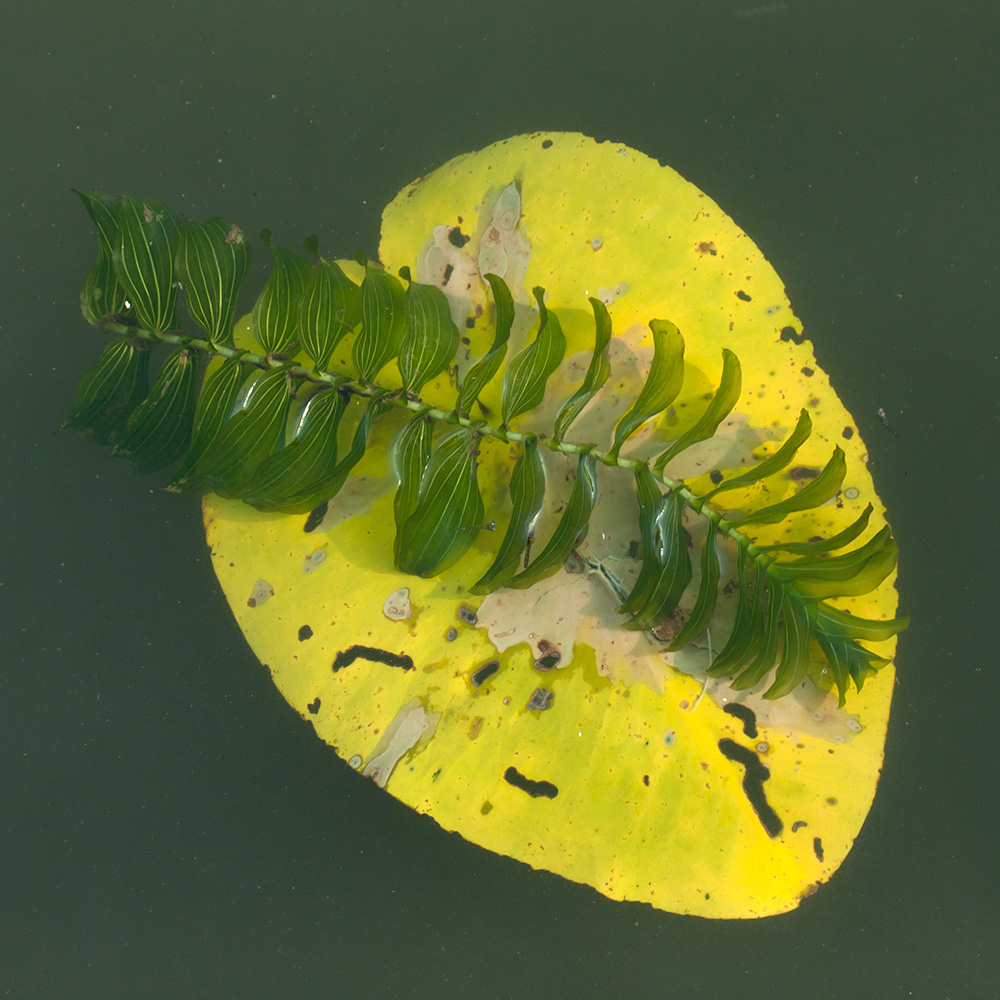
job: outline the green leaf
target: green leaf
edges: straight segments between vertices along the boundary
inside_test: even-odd
[[[641,540],[641,565],[639,574],[630,594],[618,609],[620,613],[632,613],[644,604],[652,591],[660,572],[659,554],[660,548],[660,531],[658,519],[662,513],[664,500],[662,484],[653,474],[647,464],[641,463],[634,467],[633,471],[639,508],[639,524]]]
[[[566,340],[557,317],[546,309],[543,301],[544,289],[537,287],[533,289],[539,311],[539,330],[534,340],[511,360],[504,375],[502,391],[502,427],[508,427],[513,419],[537,406],[543,398],[547,380],[561,362],[565,351]]]
[[[207,334],[211,343],[232,345],[232,328],[238,295],[250,264],[251,254],[249,241],[239,227],[222,218],[214,218],[202,223],[184,221],[181,226],[181,239],[176,261],[177,273],[184,289],[186,308],[191,317]]]
[[[386,364],[398,355],[406,330],[406,311],[403,288],[399,280],[379,268],[369,264],[360,291],[362,324],[353,345],[352,360],[355,371],[364,382],[371,383]]]
[[[826,657],[838,691],[840,706],[845,703],[847,690],[852,679],[860,692],[867,677],[888,663],[887,659],[880,657],[855,642],[839,637],[832,637],[822,632],[816,632],[817,643]]]
[[[780,618],[784,597],[784,589],[782,585],[772,580],[764,574],[757,574],[757,587],[766,597],[767,606],[766,615],[752,620],[755,633],[753,647],[757,650],[753,660],[737,674],[731,683],[735,690],[746,690],[756,685],[774,665],[781,636]]]
[[[777,581],[793,583],[801,594],[814,598],[825,599],[836,596],[855,596],[869,592],[879,585],[896,565],[898,550],[888,527],[884,527],[864,545],[853,551],[832,557],[807,557],[793,561],[773,563],[767,571]]]
[[[175,329],[177,325],[177,297],[174,262],[179,242],[178,220],[164,204],[150,199],[140,200],[123,197],[121,201],[117,239],[112,260],[115,273],[126,292],[140,324],[146,329],[155,333]]]
[[[358,286],[350,280],[336,262],[320,259],[313,269],[300,303],[299,321],[299,339],[317,369],[325,369],[332,353],[342,338],[350,331],[357,321]]]
[[[122,199],[97,192],[83,192],[76,189],[71,189],[77,194],[98,230],[100,255],[110,260],[118,248],[118,232],[122,203]]]
[[[273,246],[270,230],[265,230],[260,237],[272,254],[274,263],[272,271],[264,288],[255,303],[252,314],[252,324],[254,335],[266,355],[283,354],[296,339],[300,312],[300,303],[312,270],[307,260],[284,248]]]
[[[570,426],[597,392],[602,388],[610,375],[611,368],[608,356],[608,348],[612,333],[612,323],[606,307],[601,300],[591,297],[589,300],[593,308],[595,319],[595,346],[583,384],[564,405],[557,416],[553,435],[554,441],[561,441],[568,431]]]
[[[668,646],[668,650],[677,650],[682,648],[701,634],[709,625],[717,602],[721,568],[718,551],[718,537],[714,523],[711,523],[702,550],[700,565],[701,577],[697,598],[690,617],[672,643]]]
[[[308,512],[329,497],[337,475],[337,440],[339,427],[347,402],[346,397],[333,386],[317,388],[306,402],[298,418],[293,438],[280,450],[264,459],[245,488],[243,499],[258,509],[293,513]]]
[[[626,440],[648,420],[660,413],[673,402],[680,390],[683,380],[683,368],[684,340],[677,327],[668,321],[653,319],[649,324],[654,344],[654,354],[649,374],[638,397],[632,406],[618,421],[610,456],[615,460]]]
[[[78,387],[72,411],[62,426],[71,429],[100,444],[109,444],[116,440],[124,429],[131,413],[148,394],[148,350],[130,337],[119,337],[107,344],[98,361],[85,372]]]
[[[738,546],[737,568],[738,580],[737,611],[729,637],[724,647],[713,659],[708,670],[709,675],[718,676],[737,671],[758,653],[761,637],[759,623],[761,619],[760,600],[762,594],[766,589],[766,584],[761,581],[763,570],[758,568],[752,593],[748,593],[747,580],[748,561],[746,555],[749,541],[741,541]]]
[[[88,272],[81,290],[80,303],[82,313],[87,322],[96,327],[107,317],[120,317],[128,321],[132,316],[128,303],[127,293],[115,276],[111,258],[102,254],[99,260]]]
[[[757,549],[763,552],[783,552],[814,555],[838,549],[848,544],[863,533],[868,524],[873,508],[870,502],[861,514],[848,527],[827,539],[817,539],[805,542],[764,545],[756,544]]]
[[[465,375],[456,406],[457,412],[461,415],[468,416],[480,393],[498,372],[505,356],[511,329],[515,315],[512,295],[503,279],[494,274],[485,274],[485,278],[492,288],[496,316],[494,341],[489,351],[471,367]]]
[[[746,471],[722,482],[718,487],[701,497],[702,501],[707,502],[718,493],[736,488],[748,486],[780,471],[788,465],[801,445],[810,436],[812,427],[811,419],[807,411],[803,408],[794,429],[778,450],[773,455]]]
[[[403,427],[394,441],[392,452],[393,469],[399,484],[394,497],[394,519],[396,528],[394,555],[398,559],[402,526],[415,510],[423,474],[431,455],[433,428],[432,420],[422,412],[414,415]]]
[[[506,532],[496,556],[487,571],[469,590],[475,594],[486,594],[503,586],[516,570],[533,534],[534,523],[543,503],[545,483],[545,473],[537,439],[530,438],[524,442],[524,450],[515,463],[511,474],[510,493],[513,508]]]
[[[229,358],[206,377],[199,396],[194,416],[192,441],[176,473],[166,489],[178,493],[190,493],[202,488],[204,478],[194,473],[199,460],[215,442],[233,412],[250,369],[236,356]]]
[[[364,455],[367,449],[371,430],[375,422],[390,406],[385,397],[385,390],[378,390],[369,398],[362,416],[356,426],[351,445],[346,455],[339,460],[330,478],[327,499],[333,499],[344,485],[351,471]]]
[[[664,623],[676,608],[693,574],[683,519],[685,506],[680,492],[672,491],[663,498],[655,520],[654,555],[651,577],[644,578],[642,570],[636,584],[623,605],[623,609],[635,609],[633,616],[624,626],[630,630],[653,630]]]
[[[464,428],[448,436],[433,452],[421,479],[419,494],[413,513],[407,518],[398,536],[396,565],[399,570],[421,576],[436,575],[460,559],[474,542],[484,516],[484,506],[477,480],[479,435],[474,428]]]
[[[258,374],[250,380],[242,408],[226,422],[220,435],[197,464],[194,474],[204,476],[204,486],[224,497],[240,498],[261,462],[284,445],[285,430],[291,398],[286,369],[283,365]]]
[[[855,639],[872,642],[884,641],[905,629],[909,623],[909,618],[905,617],[882,621],[867,619],[854,615],[825,603],[821,604],[814,603],[807,606],[813,621],[813,629],[817,635],[824,634],[831,638]]]
[[[504,586],[524,590],[561,569],[571,552],[586,538],[589,527],[589,522],[597,497],[596,458],[590,452],[579,453],[574,485],[569,499],[552,536],[539,555],[522,571],[504,582]]]
[[[459,344],[459,332],[451,317],[448,299],[437,286],[410,282],[405,294],[407,329],[397,358],[405,392],[418,396],[425,383],[445,370],[456,354]]]
[[[181,457],[190,442],[197,391],[197,379],[200,367],[201,356],[187,348],[179,347],[166,358],[150,393],[131,414],[123,434],[113,449],[113,454],[127,460],[141,472],[156,471],[171,464]]]
[[[842,485],[846,472],[846,463],[843,451],[837,446],[823,470],[805,487],[790,498],[727,522],[729,527],[741,527],[747,524],[778,523],[791,513],[820,506],[836,495]]]
[[[783,636],[783,650],[774,681],[764,694],[764,698],[775,699],[791,693],[805,678],[809,663],[809,644],[811,633],[811,620],[804,605],[790,597],[786,590],[782,606]]]
[[[694,426],[679,438],[655,460],[654,469],[659,472],[670,461],[693,444],[706,440],[714,436],[720,423],[732,410],[738,400],[742,390],[741,365],[736,355],[728,349],[723,349],[723,370],[719,385],[706,411]]]

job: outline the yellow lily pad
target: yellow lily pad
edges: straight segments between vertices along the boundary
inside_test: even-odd
[[[485,848],[592,886],[612,899],[644,901],[663,910],[723,918],[764,916],[790,910],[831,876],[847,855],[871,805],[881,765],[894,676],[890,663],[840,706],[821,666],[788,697],[766,701],[767,678],[750,692],[704,677],[713,634],[674,654],[650,634],[626,631],[615,609],[639,567],[630,548],[639,537],[632,479],[627,470],[599,470],[599,499],[587,540],[558,573],[534,587],[473,598],[468,590],[490,564],[499,537],[484,529],[467,556],[438,579],[406,578],[392,568],[392,477],[387,451],[400,420],[391,415],[378,425],[371,448],[325,517],[260,513],[236,501],[206,497],[203,513],[215,568],[241,629],[286,698],[344,760],[405,803]],[[751,240],[711,199],[675,172],[627,146],[566,133],[539,133],[510,139],[453,161],[406,187],[384,211],[380,257],[390,271],[404,266],[446,290],[467,345],[459,367],[484,354],[492,341],[491,305],[481,274],[486,268],[505,277],[519,306],[512,350],[522,345],[535,315],[529,289],[541,284],[568,337],[567,356],[541,407],[514,427],[550,431],[558,407],[583,377],[594,335],[590,295],[606,301],[614,323],[612,378],[575,424],[568,439],[608,446],[615,421],[635,398],[652,356],[649,319],[669,319],[686,341],[684,388],[673,408],[638,433],[622,453],[647,458],[695,421],[719,379],[724,346],[738,354],[743,366],[743,396],[715,437],[685,453],[667,470],[699,492],[713,469],[736,470],[774,452],[806,407],[815,431],[784,476],[716,498],[734,509],[774,502],[794,492],[824,465],[836,444],[847,454],[848,477],[834,501],[749,534],[770,541],[833,535],[873,503],[872,529],[885,524],[858,429],[817,364],[780,279]],[[487,521],[506,524],[509,447],[485,438],[480,459]],[[892,618],[897,598],[891,576],[877,592],[835,603],[866,618]],[[547,482],[568,493],[573,464],[555,453],[546,456]],[[428,384],[423,398],[447,411],[454,407],[455,387],[444,376]],[[499,423],[499,376],[481,398]],[[535,544],[542,545],[555,520],[540,520]],[[348,363],[350,339],[339,345],[333,365]],[[891,659],[892,640],[877,649]]]

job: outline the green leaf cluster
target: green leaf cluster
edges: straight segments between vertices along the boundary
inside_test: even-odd
[[[573,423],[610,376],[611,319],[603,303],[593,298],[595,343],[583,382],[558,411],[551,436],[513,429],[518,420],[539,406],[567,348],[558,317],[545,306],[543,289],[536,288],[538,327],[520,352],[507,359],[515,306],[503,280],[487,274],[495,305],[494,345],[466,371],[451,410],[432,407],[420,395],[427,382],[449,369],[459,349],[459,334],[441,289],[413,282],[406,268],[398,278],[367,261],[360,287],[307,241],[315,262],[273,245],[269,231],[261,235],[273,258],[273,269],[251,312],[260,355],[234,348],[231,333],[238,295],[250,262],[249,244],[239,227],[221,218],[198,223],[183,219],[158,202],[79,193],[99,233],[99,259],[85,279],[80,303],[86,320],[116,335],[83,377],[67,425],[114,450],[144,472],[180,462],[167,488],[184,493],[214,492],[272,511],[314,512],[331,503],[369,446],[373,425],[389,410],[409,412],[391,447],[396,479],[394,561],[399,571],[426,577],[442,573],[495,530],[492,563],[471,588],[475,594],[531,586],[561,569],[584,541],[598,497],[599,472],[634,477],[640,572],[619,605],[628,629],[647,631],[675,650],[702,636],[715,618],[721,585],[720,545],[729,544],[737,556],[736,619],[708,671],[744,689],[757,685],[774,669],[766,697],[781,698],[801,683],[817,650],[826,660],[841,698],[887,661],[860,643],[884,641],[907,626],[907,618],[872,622],[836,609],[828,599],[867,593],[879,586],[896,565],[897,548],[887,527],[851,550],[846,548],[866,531],[872,507],[834,537],[773,545],[756,544],[746,527],[777,522],[830,501],[841,490],[846,463],[839,447],[818,475],[791,497],[733,518],[712,506],[717,494],[762,483],[787,467],[812,430],[806,410],[776,453],[699,495],[666,473],[669,463],[690,446],[712,438],[741,397],[741,366],[735,354],[724,349],[719,385],[695,423],[649,462],[620,457],[625,442],[673,403],[683,386],[685,344],[680,330],[666,319],[649,322],[655,355],[639,395],[615,425],[609,450],[567,440]],[[487,438],[511,448],[510,513],[501,533],[486,517],[479,481],[480,450]],[[576,458],[572,491],[544,545],[533,549],[535,527],[547,499],[542,447]],[[501,424],[495,427],[471,417],[482,390],[501,378]],[[150,350],[159,343],[173,346],[151,388],[148,375]],[[680,611],[681,600],[695,575],[691,549],[698,548],[699,584],[692,609]],[[177,330],[178,293],[203,337]],[[330,366],[335,349],[350,334],[350,365]],[[380,377],[394,363],[401,388],[390,390]],[[700,516],[705,538],[693,547],[688,526]],[[201,360],[215,361],[198,393]]]

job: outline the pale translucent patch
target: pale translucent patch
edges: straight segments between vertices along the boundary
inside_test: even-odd
[[[437,725],[440,716],[436,713],[428,713],[418,699],[414,698],[399,710],[383,734],[373,753],[362,770],[362,774],[372,779],[379,787],[384,787],[402,756],[423,740],[429,739]]]
[[[267,581],[259,578],[255,583],[252,589],[251,594],[247,601],[248,607],[254,608],[262,605],[274,596],[274,590],[271,584]]]
[[[313,572],[322,566],[326,559],[327,553],[325,548],[317,548],[306,555],[303,560],[303,573],[308,574]]]
[[[491,189],[476,208],[481,221],[475,234],[462,234],[466,240],[455,240],[457,226],[445,224],[435,226],[416,257],[415,277],[418,282],[436,285],[448,295],[452,320],[461,330],[470,316],[477,318],[492,306],[492,300],[482,275],[493,272],[504,279],[516,303],[530,303],[530,297],[523,287],[531,254],[531,244],[520,228],[521,202],[516,183],[511,182],[494,197]]]
[[[396,590],[385,601],[383,607],[383,614],[392,621],[400,621],[410,619],[412,612],[409,588],[404,587]]]
[[[598,288],[597,292],[597,296],[606,306],[610,305],[616,300],[629,292],[629,284],[625,281],[621,281],[612,287]]]
[[[315,530],[319,532],[328,531],[341,523],[357,516],[363,516],[369,513],[375,501],[384,496],[398,485],[398,481],[390,472],[382,476],[350,475],[334,499],[330,502],[327,512]]]

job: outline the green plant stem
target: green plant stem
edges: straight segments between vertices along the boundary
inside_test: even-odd
[[[441,423],[475,428],[479,434],[510,443],[537,440],[553,451],[567,455],[588,452],[606,467],[616,467],[634,470],[646,463],[598,450],[594,444],[576,444],[528,432],[523,433],[496,427],[462,416],[456,411],[447,411],[429,406],[418,398],[411,398],[398,391],[382,397],[398,408],[422,413]],[[230,346],[195,337],[181,332],[153,332],[109,318],[102,321],[102,328],[119,335],[131,335],[150,342],[178,345],[212,356],[227,358],[239,356],[244,363],[265,369],[287,364],[287,355],[258,355]],[[737,528],[727,525],[722,514],[706,506],[705,500],[679,481],[653,469],[654,476],[668,488],[680,496],[687,507],[708,520],[710,529],[722,533],[739,546],[760,572],[766,570],[775,561],[773,555],[761,551],[750,538]],[[380,391],[380,387],[353,379],[338,383],[339,377],[328,372],[297,365],[287,368],[287,374],[292,378],[337,386],[339,390],[367,398]]]

